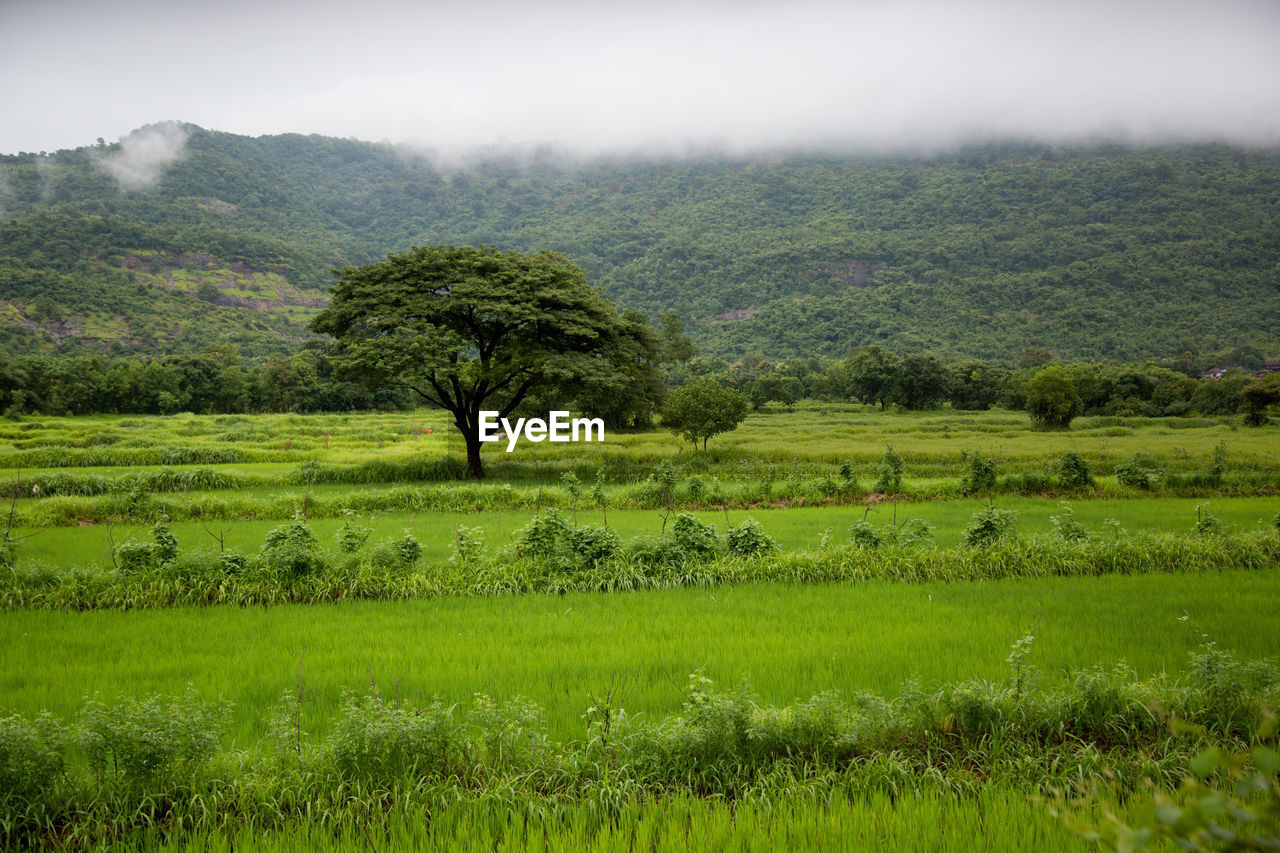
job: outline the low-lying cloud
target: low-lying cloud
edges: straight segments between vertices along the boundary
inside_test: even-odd
[[[217,4],[11,0],[0,12],[0,74],[41,83],[0,93],[0,151],[70,147],[168,117],[241,134],[298,132],[406,142],[443,151],[498,144],[553,146],[582,153],[676,152],[693,149],[852,148],[930,148],[1008,138],[1074,143],[1104,138],[1135,142],[1219,140],[1264,145],[1280,143],[1280,3],[1269,0],[656,0],[645,2],[478,0],[454,3],[371,0],[356,7],[330,0],[270,3],[230,0]],[[122,43],[147,45],[146,50],[119,50]]]
[[[175,122],[166,122],[140,128],[121,139],[117,150],[99,156],[96,160],[97,165],[113,177],[123,190],[145,190],[153,187],[168,166],[182,156],[189,134],[185,127]]]

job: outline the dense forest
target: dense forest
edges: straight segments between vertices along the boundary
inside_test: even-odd
[[[808,155],[570,160],[551,153],[477,156],[463,165],[387,144],[298,135],[249,138],[183,125],[158,128],[180,140],[172,159],[156,165],[153,181],[123,181],[107,167],[123,144],[0,157],[0,349],[11,355],[58,352],[87,355],[194,354],[211,345],[231,344],[246,358],[295,353],[311,335],[305,325],[323,303],[335,269],[426,243],[488,243],[518,251],[549,248],[565,253],[621,308],[639,309],[654,320],[673,308],[705,357],[838,358],[872,343],[897,352],[1012,361],[1026,348],[1044,348],[1065,361],[1155,361],[1194,373],[1217,364],[1255,368],[1280,354],[1280,152],[1214,145],[1168,148],[998,146],[920,157]]]

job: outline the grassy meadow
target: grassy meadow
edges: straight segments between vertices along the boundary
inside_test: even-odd
[[[1011,733],[1025,716],[1022,672],[1033,672],[1036,689],[1072,696],[1104,669],[1150,687],[1114,687],[1110,696],[1188,689],[1214,653],[1242,662],[1267,659],[1279,645],[1280,427],[1242,428],[1231,419],[1081,419],[1068,431],[1033,431],[1022,414],[1005,412],[882,413],[869,407],[812,404],[759,412],[699,453],[664,431],[609,435],[602,445],[521,444],[514,454],[488,447],[484,484],[461,481],[461,441],[440,412],[322,415],[36,418],[0,424],[0,483],[8,502],[9,585],[73,590],[54,608],[11,607],[0,619],[0,722],[30,733],[42,712],[57,731],[84,731],[87,697],[137,722],[139,702],[192,689],[201,701],[230,703],[196,787],[226,806],[174,826],[118,790],[120,772],[92,777],[93,753],[82,735],[70,738],[50,801],[91,803],[30,820],[37,837],[125,849],[461,848],[631,849],[885,846],[909,849],[1083,849],[1083,843],[1030,797],[1072,769],[1082,781],[1147,756],[1161,785],[1176,777],[1195,750],[1140,727],[1124,737],[1077,735],[1097,756],[1064,746],[1058,771],[1032,770],[1035,739],[964,738],[963,684],[985,685]],[[538,769],[426,780],[402,775],[356,790],[321,824],[305,816],[347,785],[315,770],[305,807],[271,754],[283,696],[302,763],[339,746],[354,720],[350,695],[375,696],[375,715],[409,700],[463,706],[480,693],[507,709],[531,701],[563,775],[612,770],[596,756],[601,698],[656,728],[641,737],[672,738],[700,708],[691,673],[728,692],[749,683],[751,720],[790,720],[828,690],[853,703],[841,727],[879,702],[896,703],[919,688],[940,705],[939,738],[961,738],[947,749],[877,746],[850,763],[781,763],[747,783],[629,780],[603,812],[597,807],[607,780],[539,782]],[[240,605],[95,604],[73,589],[125,583],[152,590],[197,582],[211,586],[311,584],[342,573],[363,584],[389,573],[406,589],[445,589],[430,595],[369,593],[319,605],[291,595],[239,598]],[[431,578],[516,572],[536,579],[476,596]],[[757,556],[726,555],[724,535],[753,521],[771,545]],[[293,803],[246,818],[243,786],[260,784]],[[1071,450],[1087,461],[1095,483],[1066,487],[1057,477],[1061,455]],[[966,450],[994,460],[996,475],[984,489],[966,489]],[[887,494],[874,485],[888,443],[903,459],[902,483]],[[975,544],[973,529],[982,517],[1011,520],[998,545]],[[562,543],[540,557],[529,549],[552,509]],[[849,537],[863,520],[892,541],[883,552]],[[144,799],[186,815],[182,784]],[[1134,785],[1106,796],[1123,815],[1139,815]],[[273,579],[273,561],[296,559],[295,545],[307,556],[290,579]],[[591,577],[677,578],[679,582],[604,584],[592,593]],[[876,762],[904,760],[886,798]],[[1124,482],[1122,467],[1140,461],[1152,475],[1143,486]],[[1274,684],[1241,674],[1247,695],[1273,696]],[[265,546],[297,516],[302,521],[280,551]],[[891,539],[923,520],[930,529],[925,541]],[[1147,548],[1176,557],[1110,565]],[[963,772],[941,756],[977,749]],[[1056,549],[1067,555],[1043,572],[1035,562]],[[911,563],[944,567],[910,575]],[[1248,736],[1224,728],[1223,744]]]

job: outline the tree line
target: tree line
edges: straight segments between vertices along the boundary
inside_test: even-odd
[[[961,410],[1005,409],[1029,411],[1028,395],[1037,389],[1036,377],[1047,372],[1065,377],[1071,416],[1227,416],[1248,411],[1249,390],[1277,382],[1237,368],[1215,377],[1197,377],[1153,364],[1051,363],[1045,353],[1027,352],[1019,363],[972,360],[945,360],[927,353],[900,354],[875,346],[859,349],[842,359],[790,359],[773,362],[751,354],[733,362],[698,356],[672,313],[655,330],[627,311],[630,324],[628,371],[587,377],[567,399],[563,388],[533,395],[519,410],[536,413],[569,405],[584,413],[605,418],[609,430],[650,427],[672,389],[708,379],[744,395],[755,409],[776,405],[789,406],[803,400],[864,403],[887,409],[923,410],[945,406]],[[259,361],[245,360],[232,346],[211,347],[195,355],[140,357],[33,355],[0,358],[0,410],[9,416],[40,415],[315,412],[403,408],[420,404],[406,390],[374,389],[343,374],[328,343],[314,341],[293,354],[276,354]]]
[[[308,346],[291,355],[277,353],[257,362],[245,361],[233,348],[220,345],[194,355],[154,357],[124,357],[33,355],[0,358],[0,409],[8,418],[32,413],[46,415],[216,413],[344,411],[402,407],[409,402],[403,395],[388,391],[374,391],[338,376],[331,356],[323,346]]]
[[[1156,364],[1082,363],[1058,364],[1047,350],[1025,350],[1016,363],[971,359],[947,360],[928,353],[898,353],[875,345],[858,349],[841,359],[786,359],[772,362],[752,353],[731,363],[715,358],[694,358],[666,370],[667,384],[678,385],[693,377],[709,377],[745,395],[756,410],[769,404],[792,405],[803,399],[853,402],[920,411],[947,405],[958,410],[982,410],[995,407],[1030,411],[1049,376],[1060,377],[1070,416],[1087,415],[1160,417],[1189,415],[1226,416],[1249,410],[1250,391],[1276,381],[1257,377],[1253,371],[1232,368],[1201,378]]]

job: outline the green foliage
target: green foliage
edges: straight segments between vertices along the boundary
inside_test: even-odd
[[[121,193],[85,148],[40,157],[4,156],[7,185],[0,295],[25,313],[3,330],[11,351],[53,348],[57,316],[82,333],[62,334],[59,347],[86,353],[102,349],[96,341],[194,353],[214,341],[233,339],[252,357],[291,350],[336,266],[373,261],[418,241],[559,248],[592,275],[608,298],[657,318],[669,312],[689,325],[663,322],[663,362],[683,364],[697,344],[708,356],[843,356],[852,348],[878,343],[906,351],[921,350],[921,328],[939,353],[1015,360],[1031,341],[1068,358],[1140,359],[1156,355],[1191,362],[1190,373],[1221,363],[1256,369],[1275,336],[1264,319],[1280,313],[1271,284],[1278,250],[1267,212],[1278,181],[1275,151],[1209,144],[1181,147],[1003,145],[962,149],[929,157],[838,154],[589,161],[569,169],[556,158],[519,164],[501,155],[469,164],[465,173],[377,144],[294,134],[251,138],[190,127],[186,157],[168,167],[155,193]],[[216,304],[200,300],[202,283],[220,290]]]
[[[997,467],[994,458],[980,452],[965,450],[961,457],[964,473],[961,483],[961,493],[968,495],[994,491],[996,484]]]
[[[258,560],[268,572],[287,579],[295,579],[315,573],[323,569],[325,562],[319,550],[315,534],[304,519],[296,518],[289,523],[276,527],[267,533],[258,554]]]
[[[703,378],[669,391],[663,410],[663,424],[673,432],[697,446],[700,441],[705,451],[707,441],[710,437],[736,429],[745,418],[750,406],[749,400],[739,392],[724,386],[712,379]]]
[[[211,704],[201,701],[192,690],[181,696],[128,699],[113,705],[106,705],[95,699],[88,700],[80,712],[75,739],[97,775],[122,782],[131,787],[164,787],[197,770],[208,760],[218,746],[222,726],[229,709],[225,704]]]
[[[336,537],[341,551],[347,554],[355,554],[365,545],[374,529],[358,524],[353,524],[348,518],[337,532]]]
[[[454,708],[437,700],[424,707],[409,707],[389,701],[385,703],[377,694],[358,697],[347,694],[326,744],[336,770],[345,777],[388,783],[410,776],[444,778],[465,773],[471,754],[471,745],[462,723],[455,719]]]
[[[855,547],[863,549],[871,549],[878,548],[883,542],[883,537],[879,529],[863,518],[854,522],[849,531],[849,540]]]
[[[877,477],[873,490],[881,494],[896,494],[901,490],[904,467],[903,459],[894,449],[892,444],[887,444],[877,466]]]
[[[776,543],[772,538],[765,534],[759,522],[749,518],[735,526],[728,526],[726,533],[728,553],[734,556],[743,557],[752,557],[774,553],[777,549]]]
[[[1220,536],[1224,534],[1225,530],[1224,526],[1220,519],[1210,511],[1208,501],[1197,505],[1196,511],[1197,517],[1194,530],[1198,536]]]
[[[1165,472],[1155,467],[1155,462],[1147,455],[1138,452],[1129,462],[1118,464],[1115,468],[1115,475],[1119,484],[1133,488],[1148,490],[1156,488]]]
[[[1095,485],[1093,471],[1090,465],[1077,451],[1070,450],[1063,453],[1057,461],[1057,471],[1059,482],[1063,488],[1073,490],[1081,490],[1091,488]]]
[[[1262,426],[1269,421],[1268,410],[1280,403],[1280,373],[1273,373],[1266,376],[1255,379],[1241,389],[1241,407],[1247,423],[1253,426]]]
[[[1064,541],[1072,542],[1085,540],[1089,538],[1089,532],[1076,518],[1072,507],[1065,502],[1061,504],[1061,510],[1059,514],[1050,517],[1054,538]]]
[[[406,530],[403,536],[394,542],[394,551],[396,555],[398,564],[402,567],[408,568],[416,565],[421,558],[422,552],[422,545],[412,533]]]
[[[1044,367],[1027,382],[1024,388],[1026,409],[1030,414],[1032,423],[1038,427],[1067,428],[1075,417],[1080,413],[1081,401],[1075,385],[1064,368],[1057,364]]]
[[[596,568],[619,552],[620,548],[620,541],[616,532],[606,528],[593,525],[582,525],[568,530],[563,534],[562,547],[570,563],[576,567]]]
[[[989,506],[975,514],[970,524],[962,533],[962,541],[965,546],[976,548],[987,548],[1016,537],[1016,529],[1017,513],[1012,510],[1002,510]]]
[[[484,533],[482,529],[477,527],[460,526],[454,527],[454,536],[450,561],[459,564],[470,564],[481,558],[484,551]]]
[[[571,528],[555,509],[549,509],[538,514],[522,529],[515,536],[518,552],[536,558],[548,558],[558,551],[565,536]]]
[[[721,551],[721,546],[714,526],[703,523],[688,513],[679,513],[675,518],[672,527],[672,538],[677,548],[685,555],[696,558],[711,558]]]
[[[377,263],[343,269],[328,308],[313,320],[313,330],[335,336],[344,366],[372,387],[398,388],[413,392],[425,402],[451,412],[466,444],[469,471],[476,479],[484,476],[480,452],[480,411],[497,410],[509,415],[531,392],[570,386],[593,374],[609,370],[614,358],[622,359],[620,342],[633,332],[612,305],[586,284],[584,272],[563,256],[546,251],[530,255],[493,248],[444,245],[415,248]]]
[[[0,839],[21,836],[24,830],[40,823],[40,819],[54,806],[58,786],[62,781],[67,759],[67,738],[63,727],[51,714],[43,713],[31,720],[15,715],[0,716]]]

